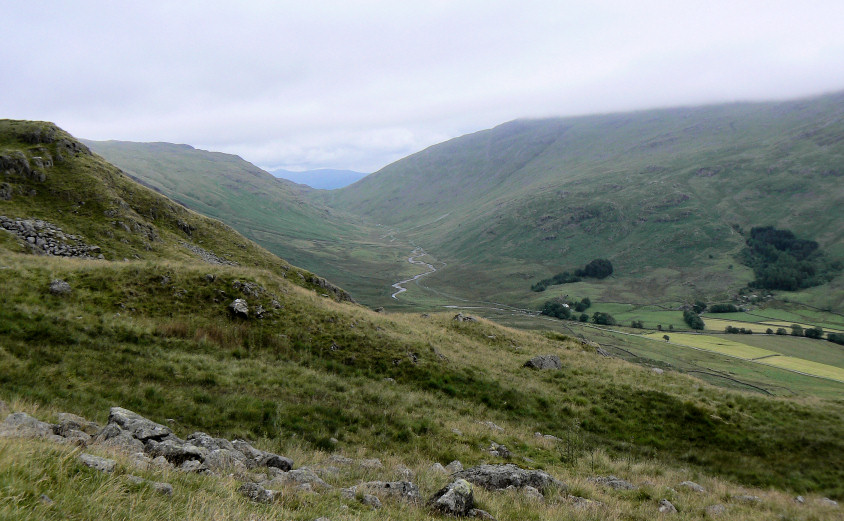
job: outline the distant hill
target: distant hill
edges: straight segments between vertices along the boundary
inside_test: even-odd
[[[844,254],[844,93],[786,102],[730,104],[579,117],[515,121],[436,145],[394,163],[346,188],[310,194],[309,198],[395,228],[449,265],[427,281],[442,288],[460,287],[476,296],[526,302],[533,297],[523,289],[564,269],[581,266],[595,257],[609,258],[617,269],[613,278],[598,289],[603,300],[632,301],[687,298],[697,293],[725,293],[748,282],[752,275],[732,258],[744,243],[750,227],[768,225],[791,230],[801,237],[817,241],[837,259]],[[823,305],[844,306],[844,291],[836,291],[836,300]]]
[[[341,188],[349,185],[363,178],[369,174],[349,170],[321,169],[302,171],[292,171],[281,169],[268,171],[273,175],[299,184],[303,184],[312,188],[330,190]]]

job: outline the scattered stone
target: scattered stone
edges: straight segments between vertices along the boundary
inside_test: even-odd
[[[506,459],[510,459],[512,456],[512,454],[506,446],[502,445],[492,442],[490,447],[488,451],[491,455],[499,457]]]
[[[4,229],[12,234],[29,246],[33,253],[56,256],[93,258],[100,253],[100,248],[86,244],[81,237],[70,234],[65,234],[60,228],[53,224],[42,220],[34,219],[10,219],[4,216],[0,216],[0,229]],[[2,171],[2,160],[3,156],[0,156],[0,171]]]
[[[562,369],[562,364],[560,358],[555,355],[539,355],[527,361],[523,366],[529,368],[537,370],[555,370]]]
[[[171,496],[173,495],[173,487],[169,483],[159,482],[150,481],[140,477],[132,475],[127,475],[126,478],[129,481],[135,484],[142,485],[146,484],[155,490],[155,491],[164,495]]]
[[[596,501],[581,497],[577,496],[569,496],[572,505],[575,509],[582,510],[590,508],[601,505],[601,503]]]
[[[434,494],[428,501],[429,506],[440,513],[453,516],[468,516],[470,512],[474,507],[474,499],[472,486],[466,479],[458,479]]]
[[[588,480],[611,488],[615,490],[632,490],[636,489],[636,486],[629,482],[615,476],[610,475],[610,476],[590,478]]]
[[[54,503],[52,499],[45,494],[41,494],[39,498],[39,499],[43,504],[47,505],[51,505]]]
[[[182,472],[189,473],[209,473],[209,469],[200,461],[190,459],[192,460],[185,460],[182,464],[178,466],[178,470]]]
[[[452,433],[458,436],[463,436],[463,435],[462,431],[456,428],[453,428],[452,431]]]
[[[49,290],[51,294],[56,295],[63,295],[71,293],[71,288],[70,284],[63,280],[59,279],[54,279],[50,284]]]
[[[229,310],[232,315],[236,317],[243,318],[248,318],[248,307],[247,302],[243,299],[235,299],[229,306]]]
[[[654,367],[654,368],[651,369],[651,372],[655,374],[660,375],[664,373],[664,371],[663,369]]]
[[[819,503],[824,506],[838,508],[839,504],[838,502],[829,498],[825,497],[821,499],[820,498]]]
[[[342,456],[338,454],[332,454],[328,459],[328,461],[334,464],[339,465],[350,465],[354,463],[354,460],[350,458]]]
[[[504,430],[504,428],[498,425],[491,421],[479,421],[478,423],[486,426],[493,430],[501,432],[505,431]]]
[[[659,503],[659,512],[665,514],[670,514],[677,513],[677,510],[671,502],[666,499],[662,499]]]
[[[463,466],[461,462],[459,460],[455,460],[446,465],[444,469],[450,473],[454,473],[459,472],[463,470]]]
[[[475,322],[478,320],[475,318],[470,316],[464,315],[463,316],[462,312],[454,316],[453,319],[454,321],[463,322]]]
[[[395,470],[396,474],[404,481],[408,481],[414,478],[415,474],[413,470],[403,465],[399,464]]]
[[[9,414],[0,426],[0,438],[5,437],[36,438],[48,437],[53,435],[53,425],[36,419],[24,412]]]
[[[293,460],[273,453],[262,451],[253,447],[247,442],[243,440],[235,440],[232,443],[234,449],[242,453],[246,457],[245,464],[250,468],[261,466],[272,467],[280,469],[285,472],[290,470],[293,466]]]
[[[539,490],[543,490],[549,487],[556,487],[565,488],[565,484],[554,478],[544,471],[523,469],[513,464],[485,464],[453,474],[457,478],[461,478],[490,490],[500,490],[512,486],[519,488],[526,486],[531,486]]]
[[[731,497],[733,500],[744,503],[760,503],[761,499],[757,496],[753,495],[735,495]]]
[[[259,484],[255,483],[245,483],[238,488],[239,493],[253,501],[260,503],[271,503],[275,498],[275,492],[271,490],[268,490]]]
[[[92,455],[85,453],[80,453],[77,459],[83,464],[98,471],[108,473],[113,472],[116,466],[116,462],[113,460]]]
[[[361,498],[361,503],[374,509],[379,509],[382,505],[380,500],[377,496],[366,494]]]
[[[473,518],[480,519],[486,521],[497,521],[495,517],[494,517],[489,513],[483,510],[474,508],[468,511],[468,517]]]
[[[207,453],[207,449],[201,448],[173,436],[162,441],[158,442],[153,439],[149,439],[145,446],[145,452],[152,457],[162,456],[169,462],[176,466],[181,466],[188,462],[193,461],[200,463],[205,457]]]
[[[690,481],[684,481],[679,483],[678,487],[680,487],[688,489],[698,493],[705,493],[705,488],[700,485],[694,482]]]
[[[213,253],[198,246],[183,241],[179,241],[181,245],[190,251],[198,255],[202,261],[210,264],[221,265],[225,265],[238,266],[237,262],[227,260],[220,257]],[[213,282],[216,276],[210,274],[205,276],[206,280]]]
[[[144,451],[144,443],[134,438],[130,432],[122,429],[116,424],[111,423],[102,429],[92,440],[106,447],[114,448],[130,454]]]
[[[794,498],[794,501],[799,504],[805,504],[805,499],[803,496],[799,495],[798,496]]]
[[[330,521],[330,519],[326,517],[320,517],[318,518],[317,518],[313,521]]]
[[[418,488],[414,483],[407,481],[389,482],[377,481],[373,481],[360,484],[353,488],[369,491],[376,495],[384,497],[391,497],[396,498],[413,503],[421,501],[421,496]]]
[[[605,350],[601,347],[597,347],[596,349],[596,353],[601,356],[604,357],[611,357],[611,354]]]
[[[285,472],[274,469],[274,479],[263,485],[268,486],[272,486],[276,484],[293,484],[301,486],[307,484],[312,488],[327,489],[333,488],[329,484],[322,480],[314,471],[307,467],[302,467],[298,469]]]
[[[721,504],[715,504],[706,507],[705,511],[707,515],[713,517],[723,515],[726,511],[726,507]]]

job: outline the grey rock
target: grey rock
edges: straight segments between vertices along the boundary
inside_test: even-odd
[[[504,430],[504,428],[498,425],[491,421],[479,421],[478,423],[486,426],[493,430],[501,432],[505,431]]]
[[[629,482],[615,476],[609,475],[611,476],[589,478],[590,481],[609,487],[615,490],[633,490],[637,488],[636,486]]]
[[[529,499],[537,501],[544,502],[545,499],[543,494],[537,489],[531,486],[526,486],[521,489],[523,494]]]
[[[805,498],[801,495],[799,495],[794,498],[794,501],[799,504],[805,504]]]
[[[207,474],[211,472],[201,461],[190,459],[191,460],[186,460],[178,466],[178,470],[182,472],[189,473],[196,473]]]
[[[85,453],[78,454],[78,460],[85,465],[101,472],[109,473],[113,472],[116,466],[116,461],[109,459],[100,457]]]
[[[102,446],[114,448],[126,453],[131,454],[144,451],[144,443],[134,438],[130,432],[122,429],[116,424],[109,424],[100,431],[92,440],[102,445]]]
[[[590,508],[601,505],[601,503],[596,501],[581,497],[577,496],[570,496],[571,504],[575,509],[582,510]]]
[[[313,521],[332,521],[329,518],[325,517],[320,517],[318,518],[317,518]]]
[[[699,493],[705,493],[705,488],[698,484],[694,482],[690,481],[684,481],[678,484],[678,488],[685,488],[693,491]]]
[[[548,440],[553,441],[562,441],[561,439],[555,436],[548,434],[543,434],[540,432],[534,432],[534,437]]]
[[[235,449],[244,455],[246,459],[245,463],[248,468],[258,467],[263,466],[277,468],[285,472],[290,470],[293,466],[293,462],[291,459],[272,453],[260,450],[253,447],[247,442],[243,440],[234,440],[232,443],[234,449]]]
[[[203,463],[211,470],[217,472],[245,472],[248,468],[245,462],[245,457],[238,451],[226,449],[215,449],[207,452],[203,459]]]
[[[496,518],[489,513],[483,510],[474,508],[469,510],[468,517],[473,518],[480,519],[486,521],[497,521]]]
[[[75,445],[83,447],[88,445],[92,438],[91,436],[81,431],[73,429],[65,431],[61,438],[64,443]]]
[[[431,465],[430,470],[436,473],[444,473],[442,474],[448,473],[444,466],[438,462],[435,462],[435,463]]]
[[[173,436],[160,442],[149,439],[145,445],[145,452],[152,457],[162,456],[175,466],[179,466],[188,461],[193,460],[199,462],[203,461],[208,452],[207,449],[201,448]]]
[[[491,455],[507,459],[511,459],[512,454],[506,446],[502,445],[493,442],[488,450]]]
[[[43,438],[53,435],[53,425],[36,419],[24,412],[9,414],[0,426],[0,438],[5,437],[36,438]]]
[[[54,503],[52,499],[48,496],[45,494],[41,494],[39,498],[39,499],[43,504],[47,505],[51,505]]]
[[[723,515],[726,511],[726,507],[721,504],[716,504],[705,507],[705,512],[708,516],[713,517]]]
[[[261,503],[271,503],[275,498],[276,493],[272,490],[268,490],[259,484],[255,483],[245,483],[238,488],[239,493],[253,501]]]
[[[466,479],[458,479],[437,492],[428,500],[428,505],[434,510],[442,514],[454,516],[468,516],[470,511],[474,508],[474,498],[472,486]]]
[[[671,502],[666,499],[662,499],[659,503],[659,507],[658,509],[660,513],[669,514],[673,513],[677,513],[677,510]]]
[[[422,500],[418,487],[414,483],[407,481],[386,482],[382,481],[373,481],[360,484],[355,488],[368,491],[376,495],[384,497],[390,497],[400,499],[409,502],[417,502]]]
[[[160,494],[168,496],[172,496],[174,490],[171,484],[163,482],[156,482],[132,475],[127,475],[126,479],[132,483],[140,485],[147,485]]]
[[[395,472],[402,480],[407,481],[413,479],[415,474],[412,469],[400,464],[396,466]]]
[[[63,280],[59,279],[54,279],[50,284],[49,290],[51,294],[56,295],[63,295],[71,293],[72,289],[69,283]],[[42,246],[46,243],[44,242],[38,246]]]
[[[383,463],[379,460],[381,459],[374,458],[370,459],[365,459],[360,461],[359,464],[361,467],[369,469],[378,469],[383,468]]]
[[[823,498],[818,501],[821,505],[829,507],[838,508],[840,504],[836,501],[826,497]]]
[[[342,497],[348,500],[354,500],[356,496],[356,488],[354,487],[350,487],[348,488],[344,488],[340,489],[341,498]]]
[[[654,367],[654,368],[651,369],[651,372],[655,374],[660,375],[664,373],[664,371],[663,369]]]
[[[753,495],[735,495],[730,498],[736,501],[744,503],[760,503],[761,499],[757,496]]]
[[[464,470],[462,463],[458,460],[455,460],[446,465],[444,469],[450,473],[455,473]]]
[[[74,414],[68,413],[60,413],[57,415],[58,421],[54,429],[54,433],[65,437],[65,432],[72,430],[82,431],[90,436],[95,436],[102,430],[101,426],[94,422],[89,421],[84,418]]]
[[[500,490],[512,486],[519,488],[526,486],[531,486],[539,490],[543,490],[550,487],[565,488],[565,484],[559,481],[544,471],[523,469],[513,464],[498,465],[494,464],[486,464],[466,469],[453,475],[457,478],[461,478],[490,490]]]
[[[322,480],[314,471],[307,467],[301,467],[301,468],[284,472],[279,472],[275,473],[275,477],[269,482],[269,486],[288,484],[302,485],[307,484],[313,489],[328,489],[332,488],[329,484]]]
[[[248,305],[245,299],[235,299],[229,306],[229,310],[232,315],[236,317],[244,318],[248,318]]]
[[[163,456],[159,456],[152,459],[150,463],[151,466],[161,469],[172,469],[173,465],[169,462]]]
[[[108,423],[117,425],[122,429],[127,431],[135,438],[141,441],[154,440],[161,440],[170,435],[172,435],[172,431],[167,427],[147,419],[134,412],[118,407],[112,407],[109,414]]]
[[[374,509],[379,509],[382,505],[380,500],[377,496],[366,494],[361,498],[361,503]]]
[[[525,362],[524,367],[539,370],[553,370],[562,368],[562,364],[560,358],[555,355],[539,355]]]
[[[332,454],[328,459],[328,461],[336,465],[350,465],[354,463],[353,459],[337,454]]]

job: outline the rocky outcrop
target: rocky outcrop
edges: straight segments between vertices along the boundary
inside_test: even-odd
[[[69,283],[63,280],[59,279],[54,279],[50,284],[49,288],[49,292],[54,295],[63,295],[71,293],[72,289]]]
[[[218,256],[215,254],[198,246],[183,241],[179,241],[181,245],[198,256],[202,260],[207,263],[217,265],[223,265],[238,266],[239,264],[234,261],[230,261]]]
[[[248,318],[248,305],[245,299],[235,299],[229,306],[229,311],[232,316],[245,319]]]
[[[705,488],[698,484],[694,482],[690,481],[684,481],[678,484],[678,488],[683,488],[699,493],[705,493]]]
[[[275,498],[277,492],[263,488],[260,484],[254,483],[245,483],[238,488],[238,492],[242,495],[253,501],[261,503],[271,503]]]
[[[46,221],[35,219],[12,219],[0,215],[0,228],[12,233],[27,244],[33,252],[47,255],[69,257],[96,258],[103,258],[99,247],[86,244],[81,236],[66,234],[57,226]]]
[[[40,438],[53,436],[53,425],[36,419],[24,412],[18,412],[9,415],[0,426],[0,437]]]
[[[670,514],[677,513],[677,509],[674,506],[670,501],[666,499],[662,499],[659,503],[658,512],[665,514]]]
[[[454,478],[461,478],[489,490],[501,490],[511,486],[518,488],[530,486],[540,490],[552,487],[565,488],[565,484],[559,481],[544,471],[523,469],[513,464],[496,465],[492,464],[485,464],[458,472],[454,474]]]
[[[153,440],[159,441],[171,435],[172,431],[168,427],[154,422],[143,417],[136,413],[120,407],[111,407],[108,419],[108,424],[114,424],[124,430],[128,431],[133,437],[142,442]]]
[[[78,460],[84,465],[99,471],[102,472],[109,473],[113,472],[116,466],[116,461],[109,459],[100,457],[85,453],[83,453],[78,455]]]
[[[539,355],[525,362],[524,367],[539,370],[557,370],[562,368],[562,364],[560,358],[555,355]]]

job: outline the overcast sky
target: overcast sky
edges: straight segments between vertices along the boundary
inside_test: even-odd
[[[171,2],[70,1],[36,2],[0,0],[3,32],[0,47],[0,118],[51,120],[78,137],[100,140],[165,141],[233,153],[266,168],[347,168],[369,172],[437,142],[522,117],[569,115],[740,100],[784,99],[844,89],[844,1],[711,0],[549,1],[359,1]]]

